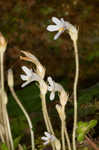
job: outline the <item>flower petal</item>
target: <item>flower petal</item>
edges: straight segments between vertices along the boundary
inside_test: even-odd
[[[51,32],[56,31],[58,31],[60,27],[57,25],[49,25],[47,28],[47,30]]]
[[[21,79],[24,81],[28,80],[28,76],[26,75],[22,75],[24,74],[20,75]]]
[[[53,101],[55,97],[55,93],[53,92],[51,92],[50,95],[50,100]]]
[[[47,138],[51,137],[50,133],[46,132],[44,132],[45,136],[47,136]]]
[[[29,81],[24,82],[21,86],[22,88],[29,84],[30,83],[32,82]]]
[[[48,86],[48,91],[52,91],[53,90],[51,86]]]
[[[63,32],[64,31],[60,31],[54,36],[54,40],[57,40],[59,37]]]
[[[47,79],[48,82],[52,81],[52,78],[49,76]]]
[[[52,21],[56,24],[58,24],[56,25],[60,24],[61,21],[57,18],[56,17],[52,17]]]
[[[48,141],[47,141],[42,144],[46,145],[50,142]]]
[[[47,80],[49,84],[49,85],[53,86],[54,83],[53,82],[52,78],[49,76],[47,79]]]
[[[32,71],[32,70],[27,68],[26,66],[22,66],[22,69],[27,75],[31,75]]]
[[[48,139],[49,138],[44,136],[40,138],[43,139],[41,140],[47,141]]]

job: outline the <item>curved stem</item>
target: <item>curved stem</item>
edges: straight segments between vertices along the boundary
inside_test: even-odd
[[[78,52],[77,45],[77,41],[74,40],[73,42],[75,55],[75,62],[76,68],[75,77],[73,90],[74,94],[74,119],[73,132],[73,136],[72,134],[73,138],[72,136],[73,140],[73,150],[76,150],[76,142],[75,137],[76,139],[76,134],[77,120],[77,88],[79,73],[79,63]]]
[[[10,87],[11,92],[14,98],[19,106],[23,112],[28,122],[29,127],[31,135],[31,138],[32,150],[35,150],[34,137],[34,135],[31,121],[28,115],[28,114],[24,108],[20,101],[16,95],[16,94],[13,88]]]

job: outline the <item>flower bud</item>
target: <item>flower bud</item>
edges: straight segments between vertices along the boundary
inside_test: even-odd
[[[2,34],[1,32],[0,34],[0,52],[5,52],[7,44],[7,43],[5,39]]]
[[[65,106],[67,102],[68,98],[68,96],[67,91],[66,93],[64,89],[63,89],[60,94],[60,104],[63,106]]]
[[[12,69],[9,69],[8,72],[8,85],[9,87],[13,87],[14,85],[13,73]]]
[[[4,90],[0,90],[0,99],[2,99],[3,104],[5,104],[6,105],[8,101],[7,95],[5,91]]]
[[[60,118],[62,121],[65,120],[65,115],[64,110],[62,106],[58,104],[56,104],[56,109],[58,113]]]

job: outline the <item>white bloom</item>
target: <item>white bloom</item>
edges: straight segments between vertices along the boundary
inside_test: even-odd
[[[61,85],[53,81],[51,77],[47,77],[49,78],[47,79],[49,84],[48,87],[48,91],[52,92],[51,93],[50,96],[50,100],[54,100],[55,96],[55,92],[57,91],[61,91],[63,89]]]
[[[54,37],[54,40],[58,39],[59,36],[67,29],[68,29],[68,27],[70,23],[63,20],[65,19],[61,18],[60,21],[58,18],[54,17],[52,17],[52,21],[57,25],[49,25],[47,28],[47,30],[51,32],[55,31],[59,31],[58,32]]]
[[[52,21],[57,25],[49,25],[47,28],[47,30],[51,32],[55,31],[59,31],[58,32],[54,37],[54,40],[58,39],[61,34],[66,30],[68,31],[70,36],[72,40],[77,40],[78,38],[78,31],[75,26],[74,26],[70,23],[68,21],[64,21],[64,20],[62,17],[59,21],[59,19],[55,17],[52,17]]]
[[[27,85],[33,81],[39,81],[40,80],[39,76],[35,73],[34,73],[32,69],[28,69],[26,66],[22,66],[22,70],[24,71],[26,75],[22,75],[24,74],[20,75],[20,76],[23,81],[27,81],[20,86],[23,87]]]
[[[43,144],[46,145],[54,141],[55,141],[56,138],[54,138],[56,137],[47,132],[44,132],[45,136],[41,137],[41,139],[45,141]]]
[[[23,53],[26,57],[21,56],[20,58],[24,60],[30,61],[31,62],[35,64],[36,66],[35,72],[43,79],[45,75],[45,69],[41,63],[39,61],[34,55],[27,51],[21,51],[21,53]]]
[[[49,91],[51,92],[50,96],[50,100],[54,100],[55,96],[55,84],[51,77],[47,77],[49,78],[47,79],[49,83],[48,90]]]

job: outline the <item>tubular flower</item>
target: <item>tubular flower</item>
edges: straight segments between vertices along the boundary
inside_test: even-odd
[[[20,56],[20,59],[24,60],[29,61],[36,65],[36,67],[35,72],[43,79],[45,75],[45,69],[41,63],[39,61],[34,55],[27,51],[21,51],[21,54],[22,52],[25,56],[26,57]]]
[[[44,132],[45,136],[41,137],[41,139],[45,141],[43,144],[46,145],[55,141],[56,138],[54,138],[56,137],[47,132]]]
[[[55,96],[55,92],[57,91],[61,91],[62,89],[62,87],[60,85],[53,81],[51,77],[47,77],[49,78],[47,80],[49,84],[48,87],[48,91],[52,92],[51,93],[50,96],[50,100],[54,100]]]
[[[26,75],[23,74],[21,75],[20,76],[23,81],[27,81],[25,82],[20,86],[23,87],[24,87],[33,81],[39,81],[40,79],[40,77],[35,73],[34,73],[32,69],[28,69],[26,66],[22,66],[22,70],[24,71]]]
[[[51,32],[55,31],[59,31],[58,32],[54,37],[54,40],[58,39],[61,34],[67,29],[68,29],[69,24],[70,23],[63,20],[65,19],[61,18],[60,21],[58,18],[54,17],[52,17],[52,21],[57,25],[48,25],[47,30]]]

